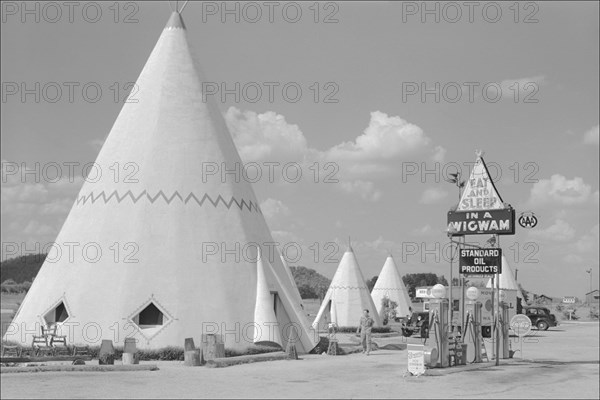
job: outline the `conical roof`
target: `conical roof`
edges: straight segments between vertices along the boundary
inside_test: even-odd
[[[286,324],[294,323],[300,336],[298,351],[309,351],[317,342],[294,293],[296,289],[278,256],[268,260],[269,267],[257,268],[256,246],[274,243],[250,183],[231,175],[206,174],[212,168],[231,170],[241,166],[241,160],[218,107],[202,96],[203,75],[192,57],[181,15],[173,13],[139,76],[132,94],[121,110],[97,158],[94,169],[84,184],[56,240],[63,256],[47,258],[13,321],[25,330],[4,338],[29,344],[40,323],[72,324],[67,334],[70,343],[95,344],[110,336],[118,345],[127,337],[136,337],[140,348],[180,347],[186,337],[198,337],[203,333],[226,334],[224,346],[241,350],[252,344],[256,328],[255,313],[257,299],[264,300],[267,284],[285,348]],[[92,341],[83,327],[94,323],[103,333]],[[71,242],[79,245],[70,257],[63,244]],[[58,310],[65,311],[69,318],[59,317]],[[262,272],[265,281],[258,281]]]
[[[316,327],[326,311],[330,310],[331,322],[336,323],[339,327],[345,326],[354,327],[358,325],[364,309],[368,309],[375,322],[375,326],[381,326],[382,324],[368,289],[354,253],[350,246],[341,259],[338,267],[316,317],[313,323],[313,327]]]
[[[499,275],[499,281],[500,289],[511,290],[517,290],[517,297],[524,298],[522,293],[514,277],[514,274],[510,265],[504,254],[503,254],[501,258],[502,266],[502,271]],[[491,277],[487,283],[486,287],[491,289],[492,285]]]
[[[411,301],[406,288],[403,282],[393,257],[390,254],[387,258],[375,284],[372,290],[371,295],[380,317],[383,317],[383,307],[382,300],[387,297],[391,301],[397,303],[396,311],[398,316],[405,316],[410,314]]]

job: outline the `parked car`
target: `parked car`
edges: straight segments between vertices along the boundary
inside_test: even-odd
[[[429,312],[413,312],[410,318],[406,321],[402,323],[402,326],[401,330],[404,337],[409,337],[415,334],[420,334],[420,338],[427,338],[429,334]]]
[[[546,330],[550,327],[554,327],[558,325],[555,315],[551,313],[549,309],[545,307],[534,306],[532,307],[523,307],[523,314],[530,318],[533,327],[534,325],[539,330]]]

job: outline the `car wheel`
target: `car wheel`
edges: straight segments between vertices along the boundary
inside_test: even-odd
[[[537,325],[538,330],[544,330],[544,331],[548,329],[549,328],[549,324],[545,321],[541,320],[542,321],[538,321],[536,327]]]

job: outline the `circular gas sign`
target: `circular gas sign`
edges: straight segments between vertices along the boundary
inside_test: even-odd
[[[478,288],[473,286],[471,287],[469,287],[466,291],[466,297],[471,300],[477,300],[480,294],[480,292]]]
[[[440,284],[437,284],[433,286],[431,290],[431,294],[436,298],[444,298],[446,293],[446,290],[444,286]]]
[[[525,336],[530,333],[532,328],[532,324],[530,318],[523,314],[517,314],[511,318],[510,322],[510,326],[517,336],[521,337]]]

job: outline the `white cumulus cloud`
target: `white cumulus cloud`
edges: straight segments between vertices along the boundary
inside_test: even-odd
[[[230,107],[225,114],[225,120],[232,134],[241,158],[245,162],[264,160],[273,161],[281,160],[292,161],[302,160],[307,152],[307,141],[302,132],[297,125],[288,123],[282,115],[269,111],[261,114],[251,111],[242,111],[234,107]]]
[[[333,147],[327,151],[327,158],[338,160],[359,160],[388,159],[400,156],[405,156],[414,151],[426,148],[432,140],[424,134],[421,128],[404,120],[397,116],[389,116],[385,113],[379,111],[375,111],[371,113],[371,118],[369,124],[362,135],[358,136],[354,141],[341,143]]]
[[[590,185],[585,183],[583,179],[579,177],[568,179],[564,176],[559,174],[553,174],[550,179],[542,179],[533,185],[530,194],[530,204],[537,205],[552,203],[566,205],[582,204],[588,201],[592,196],[592,189]]]
[[[575,229],[567,222],[561,219],[557,219],[554,224],[544,229],[539,229],[537,228],[531,231],[530,230],[530,235],[536,238],[550,240],[554,241],[563,242],[571,240],[575,235]]]
[[[374,183],[369,181],[355,180],[351,181],[344,181],[340,182],[340,188],[347,193],[358,194],[362,199],[375,202],[379,200],[382,197],[383,193],[375,188]]]
[[[282,201],[270,198],[268,198],[259,205],[263,214],[268,220],[278,215],[286,216],[290,216],[290,210]]]
[[[546,83],[546,79],[544,75],[539,75],[530,77],[511,79],[506,79],[500,82],[500,86],[502,91],[502,97],[515,100],[517,102],[523,102],[525,99],[530,100],[539,99],[538,95],[539,87]],[[489,89],[489,97],[493,99],[495,95],[493,89]]]

